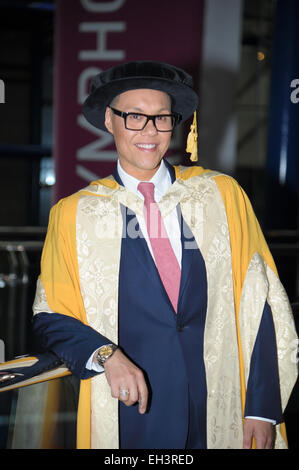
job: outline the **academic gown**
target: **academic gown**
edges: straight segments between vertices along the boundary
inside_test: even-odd
[[[136,448],[237,448],[242,446],[242,416],[259,416],[282,422],[282,411],[286,404],[286,397],[295,382],[296,372],[293,364],[280,366],[275,326],[280,320],[273,320],[273,300],[264,290],[275,268],[251,209],[247,207],[246,217],[253,221],[242,226],[243,231],[256,230],[258,239],[253,250],[248,250],[249,236],[242,234],[249,255],[244,267],[238,256],[243,249],[237,239],[240,221],[232,227],[225,205],[232,204],[237,218],[237,201],[231,201],[241,189],[227,191],[226,184],[236,188],[236,183],[226,177],[223,182],[216,173],[172,167],[167,163],[174,185],[160,206],[162,214],[176,207],[181,225],[182,257],[181,281],[177,313],[173,310],[135,216],[143,205],[123,189],[118,175],[89,187],[74,197],[67,198],[53,209],[42,259],[42,266],[34,308],[34,329],[46,349],[54,351],[83,382],[81,395],[91,398],[91,417],[83,425],[82,412],[77,426],[92,428],[89,443],[78,446]],[[110,398],[104,375],[85,369],[86,362],[93,350],[108,342],[115,342],[144,372],[150,393],[147,414],[139,415],[137,406],[128,407]],[[296,338],[290,312],[285,303],[286,319],[282,320],[290,338]],[[280,381],[284,372],[292,379],[287,392],[282,391]],[[270,275],[263,273],[254,280],[254,271],[265,270],[265,262],[271,271]],[[110,267],[104,259],[106,255],[113,257],[116,250],[118,257]],[[88,223],[97,234],[100,249],[88,230]],[[255,302],[248,313],[249,296],[254,294],[257,289]],[[117,292],[103,300],[112,285]],[[236,301],[240,306],[241,320],[236,318]],[[105,436],[117,432],[114,442]],[[120,225],[122,234],[115,237],[115,231]],[[117,210],[117,224],[110,215]],[[238,248],[231,249],[234,238]],[[86,382],[92,383],[86,394]],[[241,343],[241,336],[251,338]],[[284,441],[278,439],[279,445],[284,447]],[[132,223],[136,227],[132,238]],[[282,302],[288,302],[282,293]]]

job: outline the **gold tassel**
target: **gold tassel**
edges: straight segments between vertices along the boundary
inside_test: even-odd
[[[198,138],[197,131],[197,121],[196,112],[195,110],[194,115],[193,122],[190,127],[190,131],[188,135],[186,151],[191,154],[190,159],[193,163],[194,162],[198,160],[197,149],[197,142]]]

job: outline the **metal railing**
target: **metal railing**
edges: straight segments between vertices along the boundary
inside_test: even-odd
[[[9,241],[2,240],[0,243],[0,338],[5,350],[5,358],[0,359],[8,360],[18,355],[27,353],[33,347],[32,342],[30,323],[32,315],[32,308],[35,292],[36,281],[39,274],[40,259],[43,245],[43,240],[37,240],[33,241],[27,240],[18,241],[8,240]]]

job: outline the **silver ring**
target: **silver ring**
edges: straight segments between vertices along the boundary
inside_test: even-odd
[[[129,390],[125,389],[121,389],[120,392],[121,397],[127,398],[127,397],[129,394],[130,393]]]

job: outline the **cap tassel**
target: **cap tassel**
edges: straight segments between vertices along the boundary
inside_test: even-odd
[[[194,162],[198,160],[197,145],[198,136],[197,133],[197,121],[196,112],[195,110],[194,115],[193,122],[190,127],[190,131],[188,135],[186,151],[191,154],[190,159],[193,163]]]

